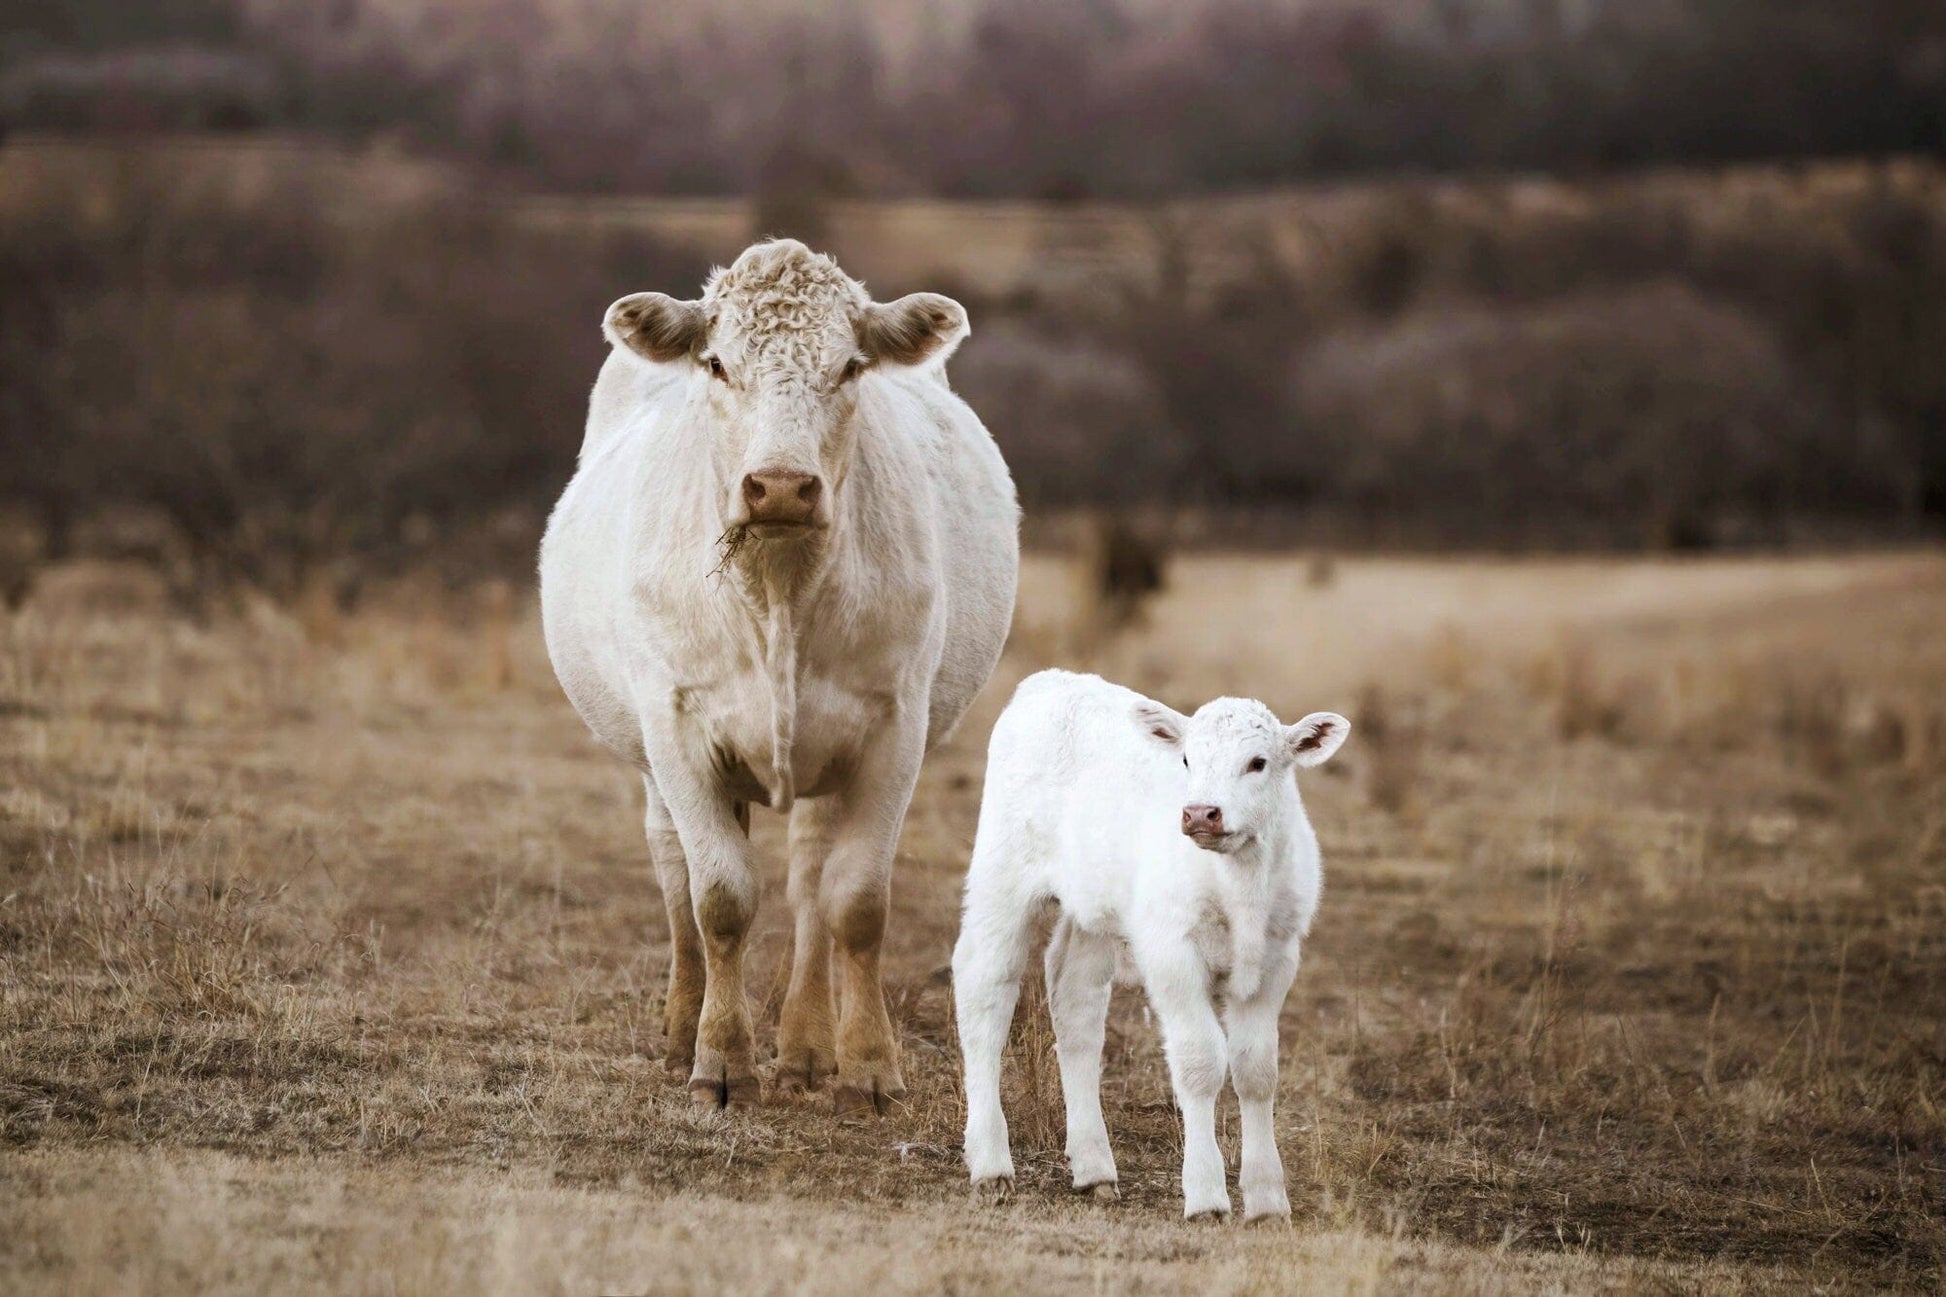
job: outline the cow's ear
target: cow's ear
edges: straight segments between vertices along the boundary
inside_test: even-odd
[[[1295,764],[1301,767],[1312,767],[1323,763],[1335,753],[1349,735],[1351,725],[1343,716],[1333,713],[1322,712],[1309,715],[1285,729],[1286,744]]]
[[[943,364],[971,330],[966,310],[955,300],[936,293],[914,293],[888,303],[869,304],[860,320],[860,346],[870,361],[907,366]]]
[[[604,317],[603,332],[613,345],[626,348],[650,360],[664,363],[694,357],[701,353],[707,334],[706,318],[700,302],[677,300],[658,292],[643,292],[624,297],[610,306]]]
[[[1146,699],[1135,704],[1132,710],[1133,720],[1150,739],[1172,749],[1182,746],[1186,720],[1181,714],[1159,703]]]

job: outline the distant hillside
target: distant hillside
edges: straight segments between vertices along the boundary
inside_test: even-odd
[[[1591,172],[1663,165],[1946,150],[1946,8],[1931,0],[1210,0],[838,0],[812,7],[781,0],[17,0],[0,15],[0,124],[17,129],[301,131],[349,140],[387,139],[520,172],[552,190],[702,194],[929,195],[1054,199],[1150,197],[1381,172]]]

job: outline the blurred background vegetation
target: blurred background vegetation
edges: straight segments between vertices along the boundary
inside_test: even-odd
[[[605,303],[646,286],[684,294],[752,236],[789,232],[831,249],[882,296],[923,286],[960,295],[975,317],[953,378],[1000,438],[1037,520],[1077,507],[1163,518],[1183,542],[1389,547],[1701,549],[1936,537],[1946,519],[1946,8],[1926,0],[961,0],[835,0],[812,8],[767,0],[16,0],[0,14],[0,540],[14,571],[76,552],[146,553],[189,591],[241,578],[273,592],[429,560],[456,571],[520,571],[574,456]]]

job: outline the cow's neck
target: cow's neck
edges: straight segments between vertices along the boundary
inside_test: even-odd
[[[795,740],[799,613],[822,584],[830,569],[837,538],[834,527],[797,540],[746,540],[726,545],[725,573],[734,579],[749,613],[754,616],[762,648],[762,666],[771,708],[771,761],[765,779],[771,808],[786,813],[794,801],[793,751]]]

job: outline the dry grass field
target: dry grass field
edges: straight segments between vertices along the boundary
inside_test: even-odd
[[[631,775],[594,748],[550,678],[528,595],[395,588],[345,617],[323,602],[182,621],[136,573],[56,569],[22,611],[0,619],[0,1292],[253,1292],[1289,1291],[1939,1289],[1946,1260],[1946,556],[1918,553],[1805,560],[1459,562],[1204,556],[1180,558],[1143,624],[1108,635],[1066,560],[1031,559],[1009,656],[960,736],[930,760],[903,839],[886,963],[911,1104],[888,1120],[841,1124],[820,1095],[729,1115],[699,1113],[657,1060],[665,937]],[[1015,681],[1040,665],[1085,663],[1182,706],[1224,690],[1261,695],[1287,717],[1330,706],[1354,718],[1346,753],[1305,785],[1326,854],[1327,893],[1285,1019],[1279,1125],[1297,1218],[1289,1232],[1184,1226],[1177,1218],[1177,1132],[1158,1042],[1135,993],[1117,993],[1104,1097],[1123,1177],[1120,1203],[1075,1202],[1066,1191],[1057,1072],[1039,1002],[1026,997],[1007,1071],[1020,1189],[1004,1206],[974,1208],[955,1152],[961,1113],[947,965],[990,722]],[[780,820],[758,816],[767,883],[753,979],[774,1027],[786,940]]]

